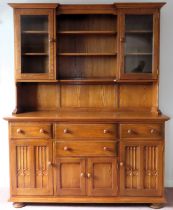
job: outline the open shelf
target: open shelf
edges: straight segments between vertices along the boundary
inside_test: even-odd
[[[117,82],[117,79],[115,78],[66,78],[64,79],[60,79],[59,81],[60,83],[69,84],[102,84],[113,83]]]
[[[48,31],[43,31],[29,30],[25,31],[27,30],[23,31],[22,30],[22,34],[48,34]]]
[[[116,53],[60,53],[57,55],[62,56],[115,56],[118,54]]]
[[[142,53],[138,52],[140,53],[126,53],[125,56],[138,56],[149,55],[149,56],[153,54],[151,53]]]
[[[48,53],[22,53],[22,55],[27,56],[48,56]]]
[[[81,34],[85,35],[86,34],[87,35],[98,34],[105,35],[103,34],[108,35],[110,34],[110,35],[118,33],[115,31],[87,31],[83,30],[85,31],[79,30],[81,31],[59,31],[58,34],[69,35],[73,35],[78,34],[83,35]]]

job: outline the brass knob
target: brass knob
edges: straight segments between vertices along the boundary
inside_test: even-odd
[[[89,174],[88,172],[87,177],[90,178],[91,176],[90,172]]]
[[[67,134],[68,133],[68,129],[66,127],[63,132],[65,133],[63,134]]]
[[[155,131],[155,129],[151,129],[150,132],[152,135]]]
[[[132,134],[132,130],[130,129],[128,129],[127,132],[128,134]]]
[[[107,147],[103,147],[104,151],[107,151],[109,149]]]
[[[110,133],[109,132],[109,130],[105,129],[104,128],[104,132],[103,130],[104,134]]]
[[[42,134],[46,132],[45,131],[42,127],[40,130],[41,135]]]
[[[80,176],[83,177],[84,177],[84,173],[81,173]]]
[[[122,162],[120,162],[120,166],[124,166],[124,163]]]
[[[64,151],[68,151],[69,149],[66,145],[64,148]]]
[[[18,128],[17,131],[18,134],[22,134],[23,133],[22,129]]]

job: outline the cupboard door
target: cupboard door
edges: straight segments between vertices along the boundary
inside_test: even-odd
[[[107,158],[89,158],[88,161],[88,168],[86,176],[87,176],[88,180],[88,195],[91,196],[113,196],[117,195],[117,191],[118,187],[117,182],[117,159],[115,158],[111,158],[105,157]]]
[[[55,193],[58,195],[72,195],[70,196],[79,195],[85,195],[86,193],[86,189],[85,185],[86,181],[85,174],[85,159],[83,158],[58,158],[56,159],[55,168]]]
[[[52,159],[52,143],[47,141],[41,140],[37,141],[33,140],[16,140],[11,142],[11,151],[10,155],[11,163],[11,173],[12,195],[53,195],[52,172],[52,167],[51,163]]]
[[[54,44],[55,46],[54,39],[55,41],[54,32],[54,9],[19,9],[15,11],[15,25],[16,23],[15,32],[15,39],[16,61],[16,79],[19,80],[23,79],[24,80],[33,80],[37,79],[44,80],[48,80],[55,79],[54,57]]]
[[[158,63],[159,56],[159,52],[158,54],[159,48],[159,13],[153,10],[145,11],[145,10],[141,13],[133,10],[133,12],[129,10],[128,12],[125,10],[121,16],[121,27],[120,37],[121,45],[120,43],[121,53],[120,79],[157,79],[158,69],[159,61]]]
[[[163,192],[162,193],[163,185],[163,145],[162,141],[152,141],[148,142],[142,141],[137,142],[120,142],[120,149],[121,152],[120,157],[120,191],[121,195],[136,196],[161,196]]]

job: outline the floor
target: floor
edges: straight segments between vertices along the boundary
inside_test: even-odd
[[[34,204],[28,204],[22,209],[26,210],[30,209],[31,210],[36,210],[40,209],[45,210],[49,210],[47,209],[53,210],[57,209],[62,210],[78,210],[76,209],[85,210],[107,210],[108,208],[111,210],[115,209],[117,210],[121,209],[122,210],[145,210],[149,209],[152,210],[146,205],[134,205],[130,204],[130,205],[125,204],[105,205],[72,205],[60,204],[62,205],[54,204]],[[9,196],[8,194],[8,190],[6,189],[0,189],[0,210],[8,210],[15,209],[12,207],[12,203],[8,202],[7,201]],[[173,188],[167,188],[166,191],[167,200],[168,202],[163,209],[164,210],[173,210]]]

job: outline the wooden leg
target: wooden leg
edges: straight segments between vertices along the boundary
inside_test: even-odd
[[[164,204],[160,203],[154,203],[150,205],[150,208],[155,209],[160,209],[164,207]]]
[[[14,208],[21,208],[25,206],[25,203],[18,202],[14,202],[13,205]]]

